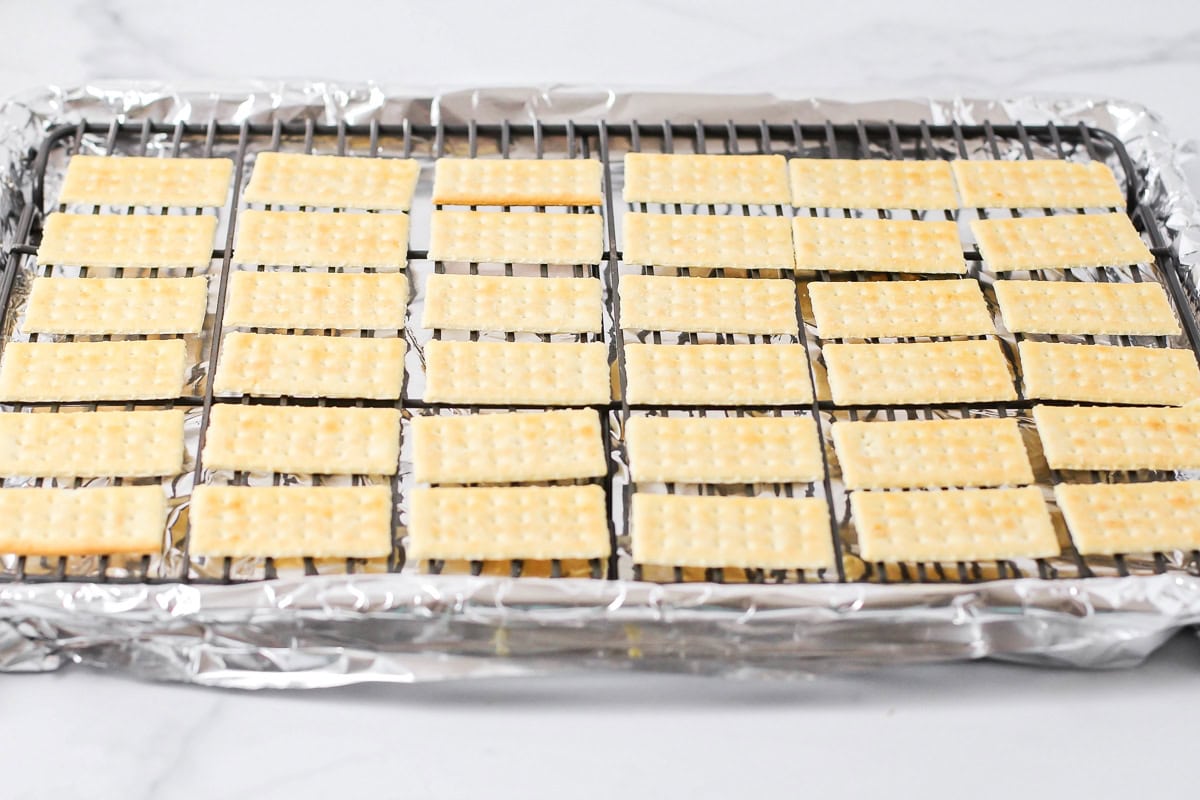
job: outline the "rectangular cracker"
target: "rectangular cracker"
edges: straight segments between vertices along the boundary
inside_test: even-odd
[[[256,155],[250,182],[243,193],[247,202],[254,203],[340,208],[406,211],[410,208],[420,171],[420,164],[415,159],[318,155],[291,153],[261,152]]]
[[[789,191],[785,158],[781,155],[656,154],[631,152],[624,156],[625,177],[623,193],[626,203],[648,202],[670,204],[749,204],[782,205],[789,201]]]
[[[208,299],[208,285],[206,276],[180,278],[64,278],[38,277],[34,280],[21,328],[27,333],[72,334],[149,334],[198,333],[202,330]]]
[[[957,419],[886,421],[837,421],[832,426],[832,434],[845,485],[849,489],[976,487],[1029,484],[1034,482],[1033,472],[1016,419]]]
[[[36,556],[131,554],[157,553],[162,549],[167,512],[165,496],[161,485],[73,488],[0,488],[0,553]]]
[[[1200,408],[1123,407],[1069,407],[1034,406],[1033,414],[1046,459],[1051,469],[1119,471],[1147,469],[1156,470],[1200,469]]]
[[[38,249],[37,262],[42,265],[74,265],[104,267],[158,267],[201,268],[210,264],[218,219],[213,215],[175,216],[155,215],[129,216],[53,213],[47,217],[42,239]]]
[[[554,278],[444,274],[431,274],[426,281],[422,327],[433,329],[504,331],[539,333],[599,333],[602,328],[602,286],[600,280],[593,278]]]
[[[225,158],[161,158],[155,157],[74,155],[70,158],[59,199],[60,203],[85,203],[120,206],[147,206],[216,207],[223,206],[228,195],[233,167],[232,160]]]
[[[608,473],[599,415],[595,409],[571,409],[540,412],[455,415],[415,415],[412,420],[414,478],[421,483],[492,483],[573,479],[603,476]]]
[[[0,400],[12,402],[81,401],[163,399],[181,396],[184,386],[186,347],[183,339],[51,343],[41,342],[10,342],[5,346],[0,367]]]
[[[435,210],[432,214],[428,259],[439,261],[486,263],[514,263],[580,265],[595,265],[601,262],[603,255],[603,223],[600,214],[529,213],[485,211]]]
[[[1006,328],[1015,333],[1078,334],[1178,335],[1181,329],[1162,286],[1156,283],[1116,283],[1004,280],[995,282],[994,287]]]
[[[607,557],[611,552],[606,501],[603,488],[597,485],[541,487],[455,487],[417,488],[412,491],[407,550],[409,557],[416,560],[441,560],[586,559]]]
[[[566,406],[571,405],[606,404],[611,401],[611,381],[607,345],[603,343],[577,343],[457,342],[434,340],[425,345],[426,388],[423,400],[429,402],[473,404]]]
[[[771,216],[727,216],[635,213],[631,212],[623,216],[623,259],[626,263],[650,266],[677,267],[791,268],[794,261],[787,218]]]
[[[332,267],[347,266],[403,269],[407,265],[408,215],[401,213],[379,214],[248,210],[241,211],[233,259],[236,263],[262,265]]]
[[[181,472],[184,461],[184,411],[179,409],[108,412],[0,413],[0,474],[10,476],[55,477],[139,477],[173,475]]]
[[[521,205],[542,206],[557,205],[590,206],[603,204],[601,162],[593,159],[503,159],[441,158],[436,161],[432,200],[436,204],[469,205]]]
[[[397,409],[251,405],[216,403],[212,407],[203,456],[205,468],[216,469],[297,474],[345,474],[390,475],[397,473],[400,444],[400,413]]]
[[[806,348],[798,344],[769,344],[719,345],[696,344],[674,345],[630,344],[625,347],[627,385],[626,389],[627,401],[632,404],[651,405],[763,406],[801,404],[813,401]]]
[[[1063,400],[1083,402],[1180,406],[1200,398],[1200,368],[1190,350],[1021,341],[1017,344],[1026,397],[1033,399]]]
[[[635,563],[642,565],[779,569],[821,569],[835,566],[828,505],[822,498],[799,498],[669,495],[636,493],[632,502],[632,555]]]
[[[835,282],[809,282],[808,290],[820,336],[825,339],[933,336],[965,336],[995,334],[995,325],[977,280],[966,278],[958,280]]]
[[[1026,270],[1112,266],[1153,263],[1153,257],[1126,215],[1119,213],[1103,214],[1081,214],[1003,219],[972,220],[970,224],[986,268],[994,272]]]
[[[391,553],[392,496],[390,488],[384,485],[343,487],[278,486],[260,487],[203,485],[193,491],[190,510],[189,553],[193,556],[222,557],[265,557],[364,558],[385,557]]]
[[[794,207],[817,208],[888,209],[953,209],[958,207],[949,162],[934,160],[926,161],[814,158],[793,158],[788,163],[791,188],[791,202]]]
[[[797,335],[796,288],[793,280],[756,278],[709,278],[658,276],[631,274],[619,277],[622,327],[630,330]]]
[[[369,338],[305,335],[234,333],[225,335],[214,383],[214,391],[220,395],[239,394],[270,396],[393,399],[400,398],[404,373],[405,342],[397,338]]]
[[[671,482],[719,484],[816,482],[824,477],[823,452],[815,421],[807,417],[691,417],[635,416],[628,419],[625,432],[633,480],[640,482]]]
[[[1060,553],[1060,546],[1040,489],[1036,487],[966,490],[961,489],[897,492],[868,491],[851,493],[850,501],[861,558],[869,562],[963,562],[1052,557]]]
[[[404,328],[409,291],[407,277],[401,273],[346,273],[267,271],[234,271],[230,277],[228,298],[223,320],[225,325],[233,326],[296,329],[374,330]]]
[[[1077,163],[1054,159],[1011,161],[974,161],[960,159],[951,162],[964,207],[977,208],[1113,208],[1125,206],[1125,197],[1112,172],[1105,164],[1097,162]]]
[[[999,343],[993,339],[945,342],[866,344],[829,344],[822,347],[833,401],[839,405],[881,405],[990,402],[1016,400],[1017,395],[1010,370]]]
[[[935,221],[814,217],[797,217],[792,220],[796,267],[802,269],[842,271],[903,272],[941,274],[964,274],[967,270],[955,222]]]
[[[1200,504],[1200,481],[1176,481],[1121,484],[1060,484],[1055,487],[1056,500],[1063,514],[1076,549],[1082,555],[1108,555],[1200,549],[1200,516],[1195,513]]]

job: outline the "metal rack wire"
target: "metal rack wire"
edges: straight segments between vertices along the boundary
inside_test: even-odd
[[[13,297],[17,275],[35,258],[47,207],[49,165],[87,147],[103,153],[159,153],[165,157],[227,154],[236,161],[230,204],[221,211],[222,233],[210,265],[217,297],[196,364],[197,393],[168,401],[104,404],[19,404],[13,409],[184,407],[199,426],[199,447],[184,482],[213,480],[201,457],[212,406],[225,402],[396,407],[405,415],[486,412],[488,407],[428,403],[405,388],[400,401],[213,397],[210,378],[220,354],[224,309],[241,191],[255,153],[267,150],[317,151],[366,157],[394,155],[432,160],[447,154],[505,158],[519,145],[524,153],[599,159],[603,166],[605,201],[601,208],[488,207],[497,209],[603,214],[606,246],[602,266],[484,265],[505,275],[596,277],[603,280],[608,301],[606,332],[568,339],[606,342],[620,381],[615,401],[597,406],[607,450],[630,415],[656,413],[812,415],[824,443],[836,419],[1012,416],[1025,420],[1032,401],[942,406],[838,407],[815,390],[813,403],[790,407],[721,409],[680,406],[664,409],[630,406],[624,399],[626,334],[662,342],[662,333],[624,331],[620,319],[619,282],[623,270],[654,274],[650,267],[625,263],[618,248],[620,171],[625,151],[779,153],[788,157],[916,159],[1011,155],[1102,160],[1114,167],[1126,190],[1126,212],[1150,241],[1154,265],[1100,269],[1098,280],[1152,280],[1163,284],[1186,331],[1182,337],[1153,337],[1152,346],[1187,347],[1199,355],[1200,332],[1187,300],[1197,289],[1180,278],[1177,261],[1148,209],[1140,204],[1138,172],[1118,139],[1107,132],[1084,127],[867,123],[810,125],[728,123],[425,125],[410,124],[322,125],[310,119],[287,124],[164,124],[148,122],[83,123],[51,130],[32,162],[32,201],[23,211],[0,287],[6,330],[15,329]],[[1031,570],[1012,562],[941,564],[859,565],[846,536],[854,522],[841,513],[828,457],[823,479],[814,484],[699,487],[701,492],[824,496],[829,505],[838,560],[836,571],[810,572],[689,570],[677,565],[666,580],[829,581],[973,581],[1036,574],[1045,578],[1183,570],[1197,571],[1200,553],[1191,553],[1183,564],[1157,552],[1150,563],[1081,557],[1071,552],[1063,562],[1038,561]],[[114,568],[106,558],[78,565],[71,559],[18,559],[13,569],[0,569],[0,580],[47,580],[231,582],[274,577],[279,568],[273,559],[252,563],[193,564],[188,552],[185,517],[175,508],[170,542],[161,559],[144,559],[134,568]],[[587,573],[596,578],[639,577],[636,564],[624,575],[620,566],[633,487],[610,452],[608,475],[600,479],[609,500],[613,556],[605,563],[589,563]],[[347,560],[334,564],[303,560],[304,573],[405,569],[403,511],[407,485],[394,475],[393,552],[383,565]],[[919,218],[926,212],[892,212],[875,209],[795,210],[788,206],[689,207],[692,213],[789,216],[796,213]],[[451,265],[429,261],[427,251],[409,244],[410,275],[458,270],[480,275],[480,264]],[[822,343],[810,314],[797,306],[798,334],[788,340],[806,346],[813,364],[820,364]],[[527,565],[515,561],[499,571],[509,574],[575,574],[569,564]],[[746,276],[829,281],[830,273],[752,270]],[[703,341],[771,346],[770,337],[719,335]],[[980,255],[970,244],[963,249],[971,277],[981,277]],[[514,332],[472,331],[463,333],[471,340],[500,336],[505,341],[519,341]],[[473,561],[464,568],[473,574],[493,574],[499,565]],[[401,322],[394,333],[417,345],[422,336]],[[954,221],[987,210],[927,212]],[[1143,338],[1112,337],[1114,345],[1147,344]],[[139,213],[205,213],[198,209],[153,209]],[[252,476],[235,472],[229,482],[247,484]],[[1015,375],[1020,368],[1011,347],[1004,341]],[[1170,478],[1163,475],[1128,474],[1129,479]],[[350,480],[364,484],[380,477],[358,475]],[[701,335],[687,333],[681,341],[698,344]],[[563,336],[536,335],[532,339],[555,342]],[[497,406],[509,411],[537,410],[527,406]],[[291,476],[271,475],[271,483],[290,481]],[[1071,479],[1101,480],[1104,476],[1092,474]],[[427,564],[423,568],[436,572],[447,565]],[[1068,269],[1059,278],[1078,278]],[[838,276],[862,280],[858,273]],[[326,476],[307,476],[315,484]]]

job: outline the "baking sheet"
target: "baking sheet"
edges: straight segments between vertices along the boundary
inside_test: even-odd
[[[126,670],[142,676],[227,686],[320,686],[367,680],[411,681],[528,673],[594,665],[741,675],[795,675],[819,669],[990,656],[1037,663],[1100,667],[1134,664],[1180,627],[1198,621],[1197,579],[1183,574],[1047,582],[1023,579],[968,585],[865,585],[775,586],[694,584],[661,586],[637,582],[379,574],[296,577],[236,586],[80,584],[0,584],[0,670],[45,670],[73,662]],[[29,191],[24,156],[52,122],[123,120],[265,122],[313,119],[318,122],[476,122],[690,120],[805,122],[876,120],[947,122],[1085,122],[1117,133],[1142,171],[1153,209],[1175,238],[1187,270],[1195,270],[1198,211],[1180,172],[1180,155],[1152,114],[1126,103],[1036,98],[1007,101],[890,102],[851,104],[820,100],[787,101],[765,96],[683,95],[565,89],[482,90],[423,97],[369,85],[285,84],[202,90],[148,85],[42,90],[12,101],[0,111],[8,169],[1,205],[6,245]]]

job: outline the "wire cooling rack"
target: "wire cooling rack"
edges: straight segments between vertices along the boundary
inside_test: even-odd
[[[1113,168],[1126,193],[1126,212],[1150,245],[1154,263],[1083,270],[1042,270],[1004,275],[1008,280],[1156,281],[1165,287],[1185,332],[1175,337],[1029,337],[1100,344],[1187,348],[1199,356],[1200,331],[1190,308],[1197,300],[1196,286],[1181,280],[1177,259],[1141,198],[1139,173],[1117,137],[1096,128],[1047,125],[810,124],[585,124],[415,125],[410,123],[324,126],[311,121],[259,124],[119,122],[63,126],[50,131],[33,160],[31,202],[22,215],[0,286],[5,335],[23,339],[17,326],[27,282],[36,274],[141,276],[170,270],[37,266],[36,254],[46,213],[68,207],[52,206],[67,160],[77,152],[186,158],[226,155],[236,163],[232,194],[222,209],[71,207],[74,212],[141,214],[218,214],[218,242],[210,264],[210,311],[201,336],[186,338],[193,370],[183,397],[159,402],[7,404],[6,410],[37,412],[69,409],[183,407],[189,436],[187,472],[171,481],[172,508],[161,553],[131,561],[115,557],[49,558],[0,556],[0,580],[229,583],[272,578],[293,569],[310,575],[415,569],[491,574],[718,582],[976,581],[1010,577],[1079,577],[1200,571],[1200,552],[1138,554],[1084,558],[1068,546],[1057,559],[946,564],[867,564],[857,558],[849,506],[830,457],[829,428],[839,420],[1014,417],[1029,435],[1031,402],[875,407],[834,406],[815,378],[812,404],[763,407],[638,407],[625,402],[624,346],[627,341],[733,344],[800,343],[819,369],[822,345],[808,307],[797,304],[798,336],[674,334],[623,328],[618,290],[622,274],[690,274],[688,269],[665,269],[626,263],[618,247],[625,152],[776,153],[792,158],[1050,158],[1103,161]],[[362,157],[413,157],[424,162],[408,253],[411,291],[409,319],[414,320],[424,276],[432,272],[601,278],[607,300],[604,333],[580,337],[476,331],[424,331],[401,320],[391,331],[305,331],[333,335],[404,337],[410,345],[401,401],[215,397],[209,379],[219,356],[228,276],[237,269],[269,269],[231,261],[241,195],[257,154],[266,151],[325,153]],[[404,548],[405,506],[410,485],[408,419],[417,414],[537,410],[530,406],[459,406],[424,402],[421,345],[430,338],[606,342],[619,379],[616,401],[598,406],[609,459],[608,473],[601,480],[609,502],[613,554],[608,560],[530,562],[406,563]],[[445,263],[432,261],[419,244],[428,231],[429,185],[433,161],[445,155],[476,158],[541,157],[596,158],[604,165],[603,207],[484,207],[557,213],[601,213],[606,224],[603,265]],[[270,485],[390,482],[393,493],[392,554],[385,560],[202,559],[189,554],[186,511],[192,485],[206,483]],[[738,570],[639,567],[628,548],[630,498],[635,491],[823,497],[829,504],[837,562],[830,570]],[[827,452],[824,478],[816,483],[731,486],[635,486],[629,481],[621,434],[626,418],[637,415],[806,415],[815,419]],[[201,454],[211,410],[218,403],[384,406],[400,408],[404,418],[400,469],[395,477],[254,475],[208,470]],[[866,209],[793,209],[788,206],[635,204],[629,210],[681,213],[790,216],[798,214],[956,220],[965,233],[969,219],[1022,212],[977,209],[919,212]],[[1043,489],[1061,481],[1174,480],[1175,473],[1056,473],[1040,465],[1037,476]],[[832,280],[829,272],[715,269],[704,275],[789,278],[800,282]],[[965,238],[964,256],[995,313],[995,298],[973,242]],[[1012,334],[999,337],[1015,376],[1020,374]],[[43,480],[7,479],[5,485],[41,485]],[[860,273],[838,273],[838,279],[862,280]],[[1081,213],[1082,208],[1025,213]],[[926,337],[886,341],[946,340]]]

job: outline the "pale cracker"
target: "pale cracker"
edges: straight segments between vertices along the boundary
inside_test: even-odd
[[[623,193],[626,203],[649,202],[671,204],[752,204],[781,205],[790,201],[785,158],[780,155],[659,154],[630,152],[624,156],[625,177]]]
[[[234,162],[226,158],[161,158],[153,157],[76,155],[70,158],[59,199],[60,203],[87,203],[118,206],[146,206],[223,207],[229,191]]]
[[[990,402],[1016,400],[1017,395],[1007,362],[998,342],[994,340],[967,340],[969,341],[869,344],[829,344],[822,347],[833,400],[837,405],[875,405]]]
[[[703,267],[733,267],[737,269],[754,269],[761,266],[776,269],[792,266],[792,237],[785,217],[756,217],[700,215],[673,213],[641,213],[629,212],[623,218],[624,259],[626,263],[650,266]]]
[[[39,277],[34,280],[21,329],[27,333],[72,334],[152,334],[199,333],[202,329],[207,307],[208,285],[206,276],[180,278],[63,278]]]
[[[1125,198],[1112,172],[1105,164],[1097,162],[1077,163],[1053,159],[1013,161],[973,161],[960,159],[951,162],[964,207],[980,208],[1107,208],[1124,206]]]
[[[641,565],[778,569],[820,569],[835,567],[829,511],[825,500],[820,498],[795,498],[674,495],[638,493],[633,496],[632,511],[631,549],[634,562]]]
[[[1200,408],[1088,407],[1039,406],[1034,407],[1033,414],[1046,459],[1051,469],[1088,470],[1169,470],[1200,469]]]
[[[241,211],[233,261],[245,264],[295,266],[404,268],[407,263],[409,219],[406,214],[331,213],[251,210]]]
[[[53,213],[48,216],[37,256],[40,265],[77,265],[103,267],[206,267],[212,258],[217,217],[213,215],[176,216],[154,215],[129,216]]]
[[[371,558],[388,556],[391,551],[392,494],[388,486],[329,487],[325,486],[284,486],[258,487],[202,485],[193,490],[190,511],[189,553],[193,556],[224,557],[258,557]]]
[[[1056,268],[1098,267],[1153,263],[1154,259],[1127,216],[1119,213],[1104,214],[1081,214],[1003,219],[972,220],[970,224],[986,268],[994,272]]]
[[[435,329],[505,331],[540,333],[599,333],[602,328],[602,283],[596,278],[554,278],[444,274],[431,274],[426,281],[422,327]]]
[[[630,344],[625,347],[628,403],[647,405],[708,405],[712,406],[783,405],[809,403],[812,399],[812,386],[809,374],[807,352],[802,344],[783,344],[707,345],[703,344],[670,345]]]
[[[127,400],[172,398],[180,396],[184,387],[186,347],[183,339],[49,343],[43,342],[10,342],[5,346],[0,367],[0,400],[15,402]]]
[[[599,264],[603,256],[603,223],[600,214],[576,214],[529,212],[461,211],[435,210],[432,214],[428,258],[436,261],[589,265]]]
[[[352,474],[391,475],[397,472],[400,446],[400,411],[392,408],[360,408],[216,404],[212,406],[203,455],[204,466],[214,469],[301,474]]]
[[[214,384],[215,393],[275,396],[391,399],[399,398],[403,382],[405,342],[397,338],[367,338],[307,335],[263,334],[233,332],[225,336]]]
[[[823,453],[815,421],[807,417],[690,417],[634,416],[627,420],[625,434],[633,480],[640,482],[672,482],[717,484],[815,482],[824,477]]]
[[[607,345],[603,343],[577,343],[457,342],[434,340],[425,345],[426,387],[424,400],[431,402],[469,404],[570,405],[607,404],[611,399],[611,380]]]
[[[230,277],[228,298],[223,319],[225,325],[245,327],[354,330],[403,329],[408,301],[408,280],[403,273],[346,273],[267,271],[235,271]]]
[[[456,415],[415,415],[412,420],[414,478],[421,483],[487,483],[560,480],[603,476],[608,472],[599,416],[595,409],[572,409],[541,412]]]
[[[129,554],[158,553],[162,548],[167,511],[165,496],[160,485],[71,489],[51,488],[0,488],[0,553],[39,556]]]
[[[797,335],[796,286],[793,280],[754,278],[710,278],[657,276],[630,274],[619,277],[622,327],[630,330]]]
[[[811,208],[899,209],[952,209],[958,207],[950,166],[946,161],[872,160],[809,158],[793,158],[788,163],[793,206]]]
[[[475,205],[522,205],[543,206],[558,205],[591,206],[603,204],[602,181],[602,165],[598,159],[496,159],[441,158],[436,161],[432,200],[436,204]]]
[[[181,472],[184,459],[183,411],[178,409],[108,412],[0,413],[0,474],[39,477],[138,477],[172,475]]]
[[[957,419],[886,421],[837,421],[832,426],[832,434],[845,486],[850,489],[915,488],[1018,485],[1034,483],[1034,476],[1016,419],[976,419]]]
[[[931,336],[964,336],[994,334],[996,328],[977,280],[967,278],[955,280],[836,282],[809,282],[808,290],[820,336],[827,339]]]
[[[1200,369],[1191,351],[1179,349],[1072,344],[1023,341],[1017,344],[1026,396],[1031,399],[1046,399],[1085,402],[1182,406],[1200,398]]]
[[[1006,328],[1015,333],[1082,334],[1178,335],[1180,328],[1162,286],[1156,283],[1100,283],[1096,282],[1003,280],[995,282],[994,287]]]
[[[1060,554],[1060,546],[1040,489],[1036,487],[966,490],[957,489],[895,492],[871,491],[850,493],[850,502],[861,558],[868,562],[960,562],[1052,557]]]
[[[835,271],[857,271],[961,274],[967,271],[955,222],[948,221],[893,220],[877,219],[815,217],[797,217],[792,221],[796,268]]]
[[[788,268],[794,266],[789,227],[786,218],[769,216],[730,216],[626,213],[623,218],[623,260],[627,263],[649,266],[679,267]]]
[[[1200,549],[1200,516],[1195,512],[1200,505],[1200,481],[1177,481],[1119,484],[1060,484],[1055,487],[1055,495],[1077,551],[1083,555],[1107,555]]]
[[[244,192],[245,201],[253,203],[380,210],[409,210],[420,172],[420,163],[414,159],[317,155],[291,153],[259,152],[256,157],[251,179]]]
[[[412,491],[408,531],[408,556],[417,560],[483,560],[604,558],[611,553],[604,488],[597,485],[542,487],[455,487],[417,488]]]

